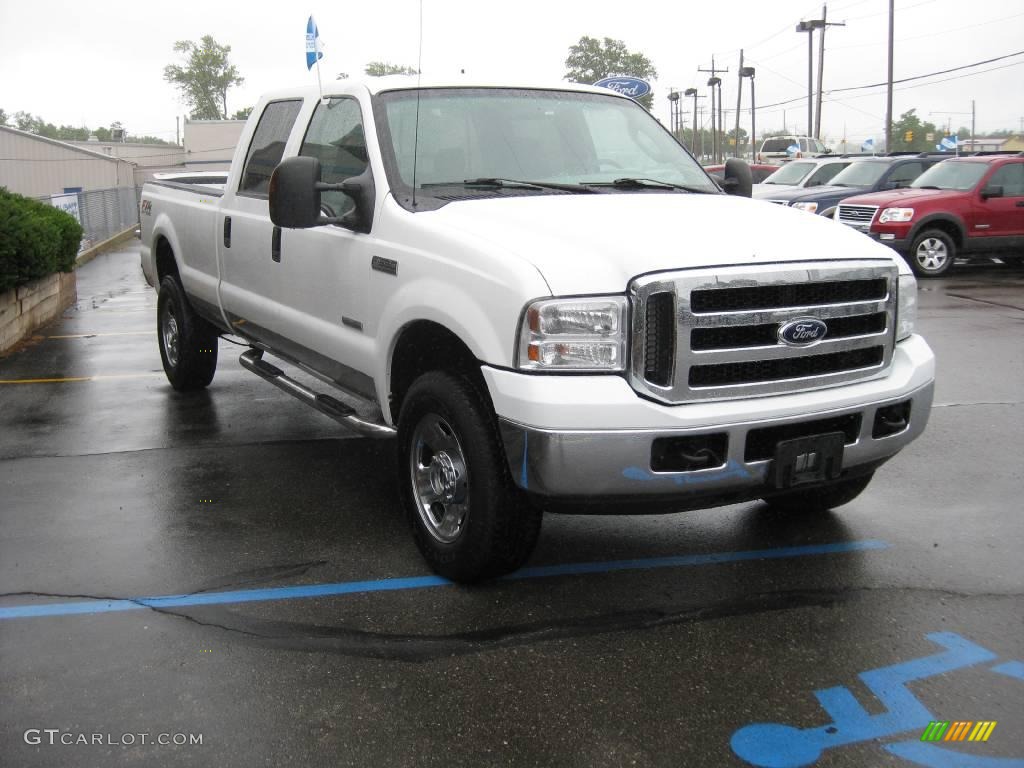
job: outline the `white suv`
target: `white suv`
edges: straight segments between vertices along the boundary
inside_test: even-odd
[[[804,136],[788,135],[784,136],[776,136],[764,139],[754,162],[780,165],[789,159],[795,159],[825,155],[832,152],[822,142],[812,137]],[[799,149],[790,154],[789,148],[796,145]]]

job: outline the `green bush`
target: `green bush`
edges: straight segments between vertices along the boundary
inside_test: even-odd
[[[73,271],[83,232],[80,225],[74,217],[50,205],[9,192],[4,188],[0,188],[0,292],[59,271],[68,272]]]

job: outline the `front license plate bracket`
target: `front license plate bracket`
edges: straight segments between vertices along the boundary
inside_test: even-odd
[[[772,481],[775,489],[785,489],[797,486],[824,482],[838,478],[842,471],[845,437],[843,432],[834,432],[781,441],[777,443],[772,468]]]

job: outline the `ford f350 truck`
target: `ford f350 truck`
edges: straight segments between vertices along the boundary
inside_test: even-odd
[[[760,499],[780,509],[823,510],[849,502],[866,487],[875,470],[921,433],[929,418],[934,378],[933,352],[915,331],[916,284],[905,262],[890,249],[830,220],[749,200],[750,178],[742,161],[730,161],[722,191],[642,105],[614,92],[587,86],[522,87],[380,78],[332,83],[325,91],[285,90],[264,96],[251,114],[226,177],[197,184],[168,180],[146,184],[141,200],[143,272],[158,289],[158,343],[167,378],[178,391],[205,388],[215,375],[219,334],[243,338],[242,366],[361,435],[395,439],[399,491],[420,551],[437,573],[466,583],[515,570],[529,558],[545,511],[676,511]]]

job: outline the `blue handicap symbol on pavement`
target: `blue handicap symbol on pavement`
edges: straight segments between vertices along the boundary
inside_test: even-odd
[[[851,691],[843,685],[814,692],[815,696],[833,722],[815,728],[803,729],[776,723],[757,723],[740,728],[732,735],[731,748],[741,759],[761,768],[796,768],[813,764],[825,750],[914,731],[920,732],[932,721],[938,719],[905,687],[907,683],[995,660],[997,655],[953,633],[940,632],[927,635],[928,639],[946,649],[938,654],[864,672],[858,675],[888,711],[872,716],[859,704]],[[950,751],[915,738],[907,741],[886,745],[886,751],[929,768],[1024,768],[1024,759],[984,757]],[[1013,661],[993,668],[997,673],[1024,680],[1024,663]]]

